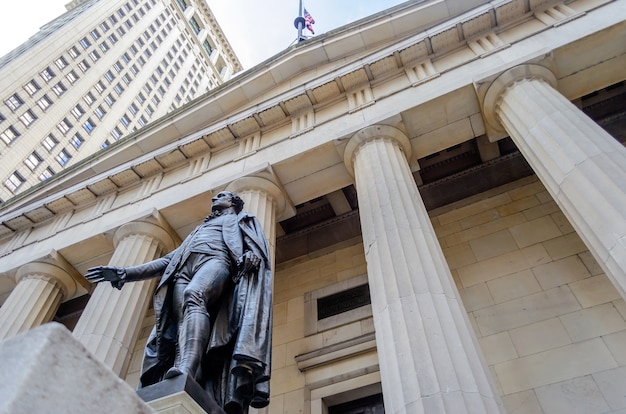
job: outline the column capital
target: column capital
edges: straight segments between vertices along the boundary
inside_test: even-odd
[[[350,174],[354,175],[354,158],[358,149],[365,143],[378,139],[385,139],[390,140],[398,144],[408,161],[411,154],[411,145],[409,139],[404,132],[394,127],[387,125],[372,125],[357,131],[349,140],[343,152],[344,162]]]
[[[242,193],[248,190],[260,191],[265,193],[272,199],[275,204],[276,210],[276,216],[278,220],[292,216],[295,210],[290,201],[282,186],[274,181],[264,177],[254,176],[244,176],[236,179],[226,186],[226,191],[229,191],[237,193]]]
[[[74,276],[79,273],[54,250],[48,257],[33,261],[22,266],[17,270],[16,279],[18,282],[24,279],[35,278],[48,280],[58,286],[62,293],[63,300],[69,299],[75,296],[79,289],[79,287]]]
[[[178,238],[171,229],[165,227],[159,224],[148,221],[132,221],[121,226],[114,232],[113,242],[115,247],[125,238],[132,235],[143,235],[155,238],[161,245],[164,251],[170,251],[177,247]]]
[[[507,90],[516,83],[526,80],[540,80],[545,82],[555,88],[557,87],[557,79],[553,72],[548,68],[542,65],[536,64],[523,64],[509,69],[501,73],[492,81],[488,87],[483,100],[483,115],[486,122],[494,131],[501,132],[506,132],[498,117],[497,112],[503,96],[506,94]]]

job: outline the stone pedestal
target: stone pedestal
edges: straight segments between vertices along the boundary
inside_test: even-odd
[[[493,81],[486,93],[484,103],[485,117],[494,129],[503,128],[510,136],[605,272],[626,299],[626,149],[610,135],[555,89],[556,79],[548,69],[539,65],[523,65],[508,70]]]
[[[134,390],[107,367],[91,355],[71,334],[65,327],[57,323],[50,323],[0,343],[0,413],[25,414],[37,413],[96,414],[125,413],[144,414],[155,413],[136,394]]]
[[[108,283],[100,283],[94,291],[90,300],[74,330],[74,335],[97,357],[122,377],[126,374],[133,348],[158,279],[153,279],[125,284],[122,290],[115,289]],[[160,225],[147,222],[132,222],[124,225],[117,230],[114,241],[116,249],[108,265],[122,267],[140,264],[153,260],[175,248],[175,237]]]
[[[77,272],[64,264],[64,260],[60,259],[63,263],[33,262],[22,266],[17,273],[18,284],[0,309],[0,339],[5,339],[38,326],[44,323],[51,321],[64,298],[71,297],[76,291],[77,285],[70,273]]]
[[[361,130],[351,138],[345,149],[344,160],[349,169],[354,171],[368,274],[385,407],[386,411],[393,413],[498,413],[502,410],[500,400],[491,383],[489,375],[448,267],[406,160],[411,148],[407,137],[400,131],[389,126],[377,125]]]

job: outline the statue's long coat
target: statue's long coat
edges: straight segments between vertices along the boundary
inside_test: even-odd
[[[269,403],[269,385],[271,354],[272,278],[268,245],[258,219],[244,211],[237,216],[239,226],[223,226],[223,237],[232,257],[239,258],[249,249],[261,259],[258,271],[252,271],[242,277],[237,283],[233,282],[224,294],[212,322],[211,339],[203,361],[202,376],[205,388],[214,394],[217,401],[230,413],[239,413],[249,403],[255,407],[263,407]],[[140,388],[159,382],[167,370],[173,365],[176,349],[178,330],[172,311],[172,283],[175,273],[187,258],[186,244],[191,240],[193,232],[178,248],[161,258],[145,264],[127,268],[128,281],[143,279],[163,274],[154,295],[154,305],[156,322],[145,349]],[[253,368],[253,378],[240,377],[238,367],[241,363]]]

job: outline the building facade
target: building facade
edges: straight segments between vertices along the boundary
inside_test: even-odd
[[[106,264],[123,266],[146,262],[173,249],[207,214],[213,193],[226,189],[238,192],[263,225],[274,257],[273,353],[270,413],[348,413],[360,411],[402,413],[618,413],[626,411],[623,385],[626,381],[626,98],[626,1],[411,1],[291,48],[199,99],[139,130],[32,191],[7,201],[0,212],[0,336],[5,338],[51,320],[64,322],[88,349],[131,384],[137,383],[142,348],[154,320],[150,306],[154,280],[127,284],[120,292],[106,285],[90,286],[81,275],[91,266]]]
[[[1,163],[0,172],[0,201],[4,201],[107,146],[124,136],[221,84],[242,68],[204,0],[159,1],[155,0],[106,1],[73,1],[67,5],[68,12],[47,24],[25,43],[0,59],[0,97],[3,103],[0,112]]]

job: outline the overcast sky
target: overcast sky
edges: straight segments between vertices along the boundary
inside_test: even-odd
[[[293,23],[298,12],[299,0],[206,0],[243,65],[247,69],[278,53],[292,44],[298,35]],[[25,0],[24,2],[16,1],[3,1],[0,17],[0,56],[4,55],[25,41],[43,25],[65,12],[64,5],[70,0]],[[307,10],[315,18],[314,31],[318,35],[404,2],[403,0],[307,0],[304,4]],[[310,35],[305,29],[305,34]]]

